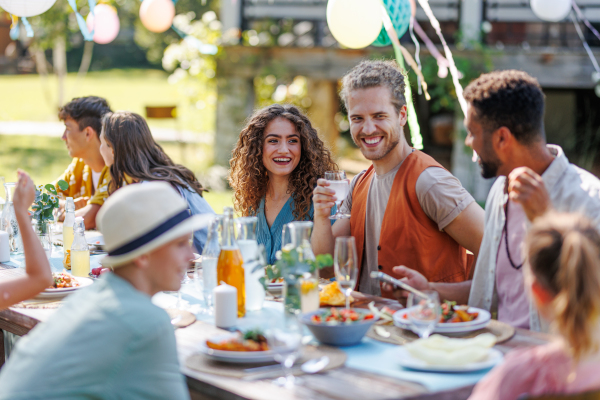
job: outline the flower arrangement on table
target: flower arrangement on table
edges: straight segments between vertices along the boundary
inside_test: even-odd
[[[284,293],[285,311],[292,313],[298,313],[301,309],[301,296],[306,294],[312,290],[317,290],[317,300],[318,298],[318,276],[317,271],[323,268],[328,267],[333,265],[333,257],[329,254],[324,254],[314,257],[312,250],[301,247],[294,248],[290,247],[276,253],[277,262],[273,265],[265,267],[265,277],[261,278],[261,283],[266,287],[267,282],[273,282],[282,277],[284,281]]]
[[[49,222],[54,220],[53,210],[59,208],[59,199],[56,187],[53,184],[37,185],[36,195],[34,203],[31,208],[33,212],[32,217],[36,222],[38,234],[47,234],[48,232],[47,227]],[[59,180],[57,184],[60,190],[66,190],[69,188],[69,184],[63,180]]]

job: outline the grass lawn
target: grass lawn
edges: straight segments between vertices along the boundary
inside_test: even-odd
[[[145,116],[145,106],[154,106],[177,105],[181,129],[202,132],[210,132],[214,130],[214,108],[207,104],[201,111],[194,106],[188,104],[187,99],[181,92],[187,89],[167,82],[168,73],[158,70],[150,70],[132,69],[130,70],[109,70],[88,73],[85,78],[78,82],[75,73],[68,74],[65,87],[65,103],[74,97],[94,95],[106,98],[113,110],[128,110]],[[0,92],[6,95],[0,96],[0,120],[9,121],[19,120],[32,121],[57,121],[57,98],[58,86],[56,77],[52,75],[48,77],[45,83],[39,75],[0,75]],[[150,124],[154,126],[175,129],[175,123],[171,120],[150,120]],[[45,86],[51,98],[47,100],[44,88]]]
[[[16,181],[16,172],[19,168],[29,172],[37,185],[50,182],[57,178],[66,168],[71,160],[61,139],[41,136],[24,136],[0,135],[0,176],[5,177],[6,181]],[[209,155],[208,150],[205,146],[197,144],[187,144],[181,147],[176,143],[170,142],[160,142],[167,153],[176,163],[180,163],[191,169],[194,173],[198,174],[208,169]],[[232,192],[211,192],[204,195],[209,203],[217,213],[222,213],[223,207],[232,205]]]

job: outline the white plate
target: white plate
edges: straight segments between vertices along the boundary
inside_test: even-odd
[[[411,355],[407,349],[403,346],[399,346],[395,355],[399,361],[400,366],[409,369],[428,372],[473,372],[488,369],[493,367],[502,361],[503,355],[499,350],[492,348],[489,349],[488,356],[483,360],[462,365],[453,366],[443,365],[431,365]]]
[[[85,234],[86,240],[89,245],[95,245],[104,246],[105,244],[103,236],[100,232],[96,231],[86,231]]]
[[[491,314],[486,310],[473,307],[469,307],[468,312],[475,312],[479,313],[478,317],[475,320],[467,322],[451,323],[445,323],[437,324],[434,333],[463,333],[473,331],[484,328],[489,322],[491,318]],[[393,315],[394,325],[407,330],[411,330],[411,324],[409,320],[403,317],[412,309],[408,308],[406,309],[398,310]]]
[[[235,363],[258,363],[275,361],[275,355],[280,353],[272,350],[256,352],[241,352],[218,350],[208,348],[205,341],[202,341],[199,346],[199,351],[212,359],[224,362]],[[215,337],[210,339],[218,341],[224,340],[233,336],[233,334],[228,334]],[[290,353],[293,349],[289,349]]]
[[[82,288],[93,284],[93,280],[89,278],[81,277],[75,277],[72,279],[76,279],[79,282],[80,286],[67,288],[50,288],[46,289],[42,292],[37,295],[36,298],[42,298],[46,299],[53,298],[61,298],[73,293],[75,291]]]

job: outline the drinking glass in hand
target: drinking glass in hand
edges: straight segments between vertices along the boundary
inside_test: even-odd
[[[346,177],[345,171],[326,171],[325,174],[325,178],[329,186],[327,187],[335,191],[336,203],[337,209],[336,213],[328,218],[332,219],[343,219],[350,218],[350,215],[342,213],[340,208],[342,203],[346,198],[349,192],[350,183]]]
[[[293,387],[296,381],[292,371],[293,366],[300,354],[302,338],[302,327],[295,317],[287,317],[283,327],[279,326],[271,328],[266,332],[266,336],[268,343],[270,349],[275,352],[274,359],[282,365],[285,377],[281,377],[274,381],[275,384],[289,388]]]
[[[334,256],[334,267],[336,279],[341,289],[343,290],[346,297],[346,309],[349,309],[349,303],[350,295],[357,281],[358,269],[358,261],[356,249],[355,238],[351,236],[344,237],[336,237]]]
[[[421,338],[428,338],[434,330],[440,318],[441,310],[439,296],[436,291],[427,290],[422,291],[426,297],[419,296],[409,292],[409,295],[407,305],[411,309],[408,314],[409,320],[412,326],[412,330]]]

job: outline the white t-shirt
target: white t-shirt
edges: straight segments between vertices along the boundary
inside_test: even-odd
[[[99,179],[102,171],[98,172],[96,172],[92,170],[92,176],[94,191],[97,191],[99,182]]]

